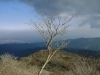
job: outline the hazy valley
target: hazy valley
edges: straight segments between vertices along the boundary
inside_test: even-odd
[[[100,56],[99,51],[100,53],[100,38],[79,38],[77,39],[73,39],[69,40],[70,42],[68,46],[69,47],[67,47],[62,50],[65,50],[69,52],[83,54],[89,56],[99,57]],[[43,49],[46,49],[45,43],[43,42],[38,42],[34,43],[16,43],[2,44],[0,46],[0,53],[1,55],[5,53],[10,53],[16,55],[14,56],[24,57],[22,56],[27,56],[36,52]]]

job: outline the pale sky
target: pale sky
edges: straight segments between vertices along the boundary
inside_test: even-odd
[[[70,16],[74,14],[76,14],[70,23],[69,23],[70,25],[68,29],[67,36],[68,39],[71,39],[83,37],[85,38],[92,37],[100,37],[100,0],[0,0],[0,43],[9,42],[38,42],[43,41],[42,37],[35,31],[31,29],[33,27],[25,23],[29,23],[30,19],[34,20],[37,18],[33,16],[38,14],[37,13],[37,12],[43,10],[45,10],[48,14],[53,15]]]

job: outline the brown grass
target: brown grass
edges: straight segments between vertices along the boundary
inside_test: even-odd
[[[38,70],[37,67],[33,66],[35,67],[26,66],[28,65],[24,62],[23,63],[19,61],[17,61],[16,57],[13,57],[15,56],[8,54],[3,55],[1,56],[0,67],[0,75],[35,75],[36,74]]]
[[[44,70],[42,75],[100,75],[100,58],[96,59],[94,58],[90,58],[79,56],[78,54],[74,54],[64,51],[58,51],[47,65],[46,64],[45,70]],[[1,56],[0,57],[1,58],[0,63],[0,75],[38,75],[38,73],[41,67],[45,61],[47,55],[47,51],[46,50],[42,50],[42,51],[37,52],[27,57],[24,57],[19,60],[16,59],[18,58],[14,56],[9,54],[5,54]]]

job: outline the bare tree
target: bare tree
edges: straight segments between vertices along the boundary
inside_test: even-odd
[[[38,18],[38,22],[32,20],[30,21],[30,25],[32,25],[40,34],[44,39],[46,43],[46,45],[48,52],[48,56],[44,64],[40,70],[38,74],[39,75],[41,75],[43,70],[44,69],[46,65],[54,55],[56,52],[62,48],[63,48],[69,44],[67,43],[66,43],[64,39],[62,42],[58,43],[58,42],[54,44],[53,44],[55,40],[66,33],[67,31],[68,25],[69,27],[68,22],[70,22],[72,20],[73,16],[69,19],[66,18],[68,17],[64,17],[58,16],[60,17],[56,16],[50,16],[46,14],[39,14],[39,17],[36,18]],[[51,50],[54,49],[53,51]]]

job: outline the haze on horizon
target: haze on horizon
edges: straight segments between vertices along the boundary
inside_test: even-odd
[[[67,38],[70,39],[78,38],[82,37],[86,38],[93,37],[100,37],[100,4],[100,0],[66,0],[0,0],[0,43],[9,42],[38,42],[43,41],[42,37],[34,30],[32,30],[32,26],[31,26],[25,23],[29,23],[30,19],[34,20],[37,18],[33,16],[38,14],[37,13],[37,12],[43,10],[44,10],[50,15],[70,16],[72,16],[73,14],[77,14],[72,20],[69,24],[71,25],[68,27]]]

